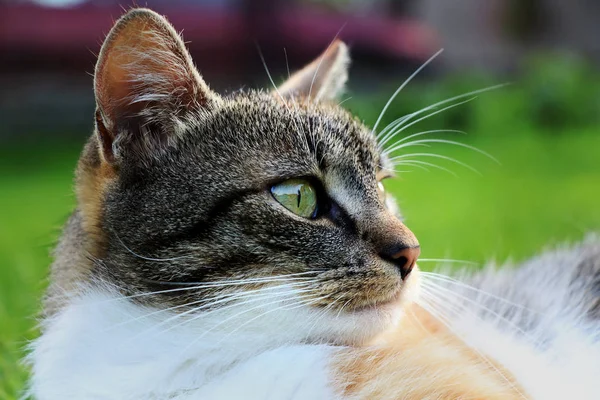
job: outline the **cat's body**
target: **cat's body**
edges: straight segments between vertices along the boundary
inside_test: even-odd
[[[387,154],[378,147],[371,132],[344,111],[327,103],[344,84],[348,59],[344,45],[336,41],[325,54],[272,93],[242,92],[225,99],[211,92],[195,70],[178,36],[162,18],[147,10],[133,10],[117,23],[104,45],[96,70],[96,131],[83,152],[77,172],[78,209],[68,223],[55,255],[41,335],[34,343],[29,359],[32,365],[31,395],[38,399],[330,399],[341,398],[396,399],[440,399],[597,398],[600,393],[600,343],[599,338],[600,242],[593,238],[583,245],[548,255],[518,269],[490,270],[463,279],[478,288],[463,286],[439,276],[422,274],[414,267],[419,248],[415,237],[395,216],[394,204],[376,187],[393,166]]]

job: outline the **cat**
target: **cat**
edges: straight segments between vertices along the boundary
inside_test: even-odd
[[[333,101],[344,88],[349,64],[348,47],[335,40],[322,55],[272,91],[241,91],[224,98],[211,90],[196,69],[180,37],[165,18],[148,9],[131,9],[115,23],[100,51],[94,77],[96,103],[95,128],[80,157],[76,174],[77,207],[68,221],[55,252],[39,338],[32,342],[28,359],[32,372],[27,395],[38,400],[65,399],[502,399],[599,398],[600,385],[600,240],[592,236],[580,245],[549,252],[520,266],[460,275],[460,281],[443,274],[421,272],[416,264],[421,251],[416,236],[400,221],[398,208],[380,182],[392,176],[393,161],[377,142],[375,133]]]

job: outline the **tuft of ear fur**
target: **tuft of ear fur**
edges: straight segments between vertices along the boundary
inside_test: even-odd
[[[349,52],[347,47],[341,40],[336,40],[317,58],[302,69],[293,74],[289,79],[278,88],[278,92],[285,98],[297,96],[317,101],[326,100],[332,100],[339,96],[343,90],[348,77],[348,69],[350,61]]]
[[[103,159],[110,163],[117,163],[128,150],[135,156],[152,155],[174,143],[186,118],[190,113],[208,108],[220,99],[210,90],[197,71],[181,38],[165,18],[150,10],[139,8],[130,11],[117,21],[103,44],[95,70],[94,84],[97,108],[96,115],[96,130]]]

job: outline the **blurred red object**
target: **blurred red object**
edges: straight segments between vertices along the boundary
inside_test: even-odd
[[[409,60],[420,62],[437,50],[438,42],[436,34],[424,25],[407,19],[397,19],[326,12],[305,6],[279,7],[264,13],[256,10],[249,11],[236,7],[206,8],[188,5],[170,6],[164,3],[155,10],[166,15],[176,28],[184,31],[184,37],[199,64],[203,66],[202,59],[211,59],[209,69],[233,70],[247,66],[248,57],[256,58],[255,43],[259,43],[264,52],[281,51],[285,47],[293,57],[309,59],[323,50],[343,26],[340,37],[351,45],[353,50],[389,60]],[[14,70],[45,68],[72,69],[88,68],[93,64],[104,35],[108,32],[114,20],[124,12],[122,8],[86,4],[71,8],[48,8],[27,4],[0,4],[0,51],[3,56],[2,69]]]

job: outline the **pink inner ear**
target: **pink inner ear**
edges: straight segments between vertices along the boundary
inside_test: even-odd
[[[176,91],[178,96],[194,96],[194,77],[184,53],[178,47],[178,38],[174,37],[168,26],[159,25],[151,16],[141,15],[136,18],[125,19],[119,22],[105,44],[97,67],[96,78],[96,92],[98,104],[102,110],[105,117],[111,121],[123,116],[131,115],[139,111],[147,101],[181,101],[181,99],[170,98]],[[124,24],[123,28],[118,26]]]
[[[111,148],[116,136],[116,126],[138,124],[145,127],[148,122],[162,124],[161,134],[151,138],[139,134],[131,139],[138,142],[156,140],[165,142],[176,118],[202,107],[206,107],[219,99],[200,78],[180,37],[163,17],[149,10],[135,8],[119,20],[109,34],[101,50],[95,73],[95,86],[96,100],[99,112],[97,116],[97,131],[107,160],[114,159]]]
[[[98,105],[103,111],[105,117],[112,121],[117,117],[116,109],[120,107],[126,107],[127,101],[131,99],[131,90],[128,73],[117,63],[113,62],[114,57],[111,50],[107,55],[96,79],[96,89]]]
[[[342,89],[347,79],[347,69],[349,62],[348,50],[345,44],[341,40],[336,40],[318,57],[305,67],[295,73],[284,83],[279,87],[278,91],[283,97],[295,96],[306,97],[317,100],[324,99],[329,100],[335,98]]]
[[[215,96],[199,76],[180,37],[164,18],[149,10],[136,9],[130,12],[117,22],[103,45],[96,69],[95,85],[97,102],[105,118],[110,121],[109,128],[118,118],[134,115],[150,105],[169,109],[175,113],[182,111],[187,107],[199,107],[206,106],[210,99]]]

